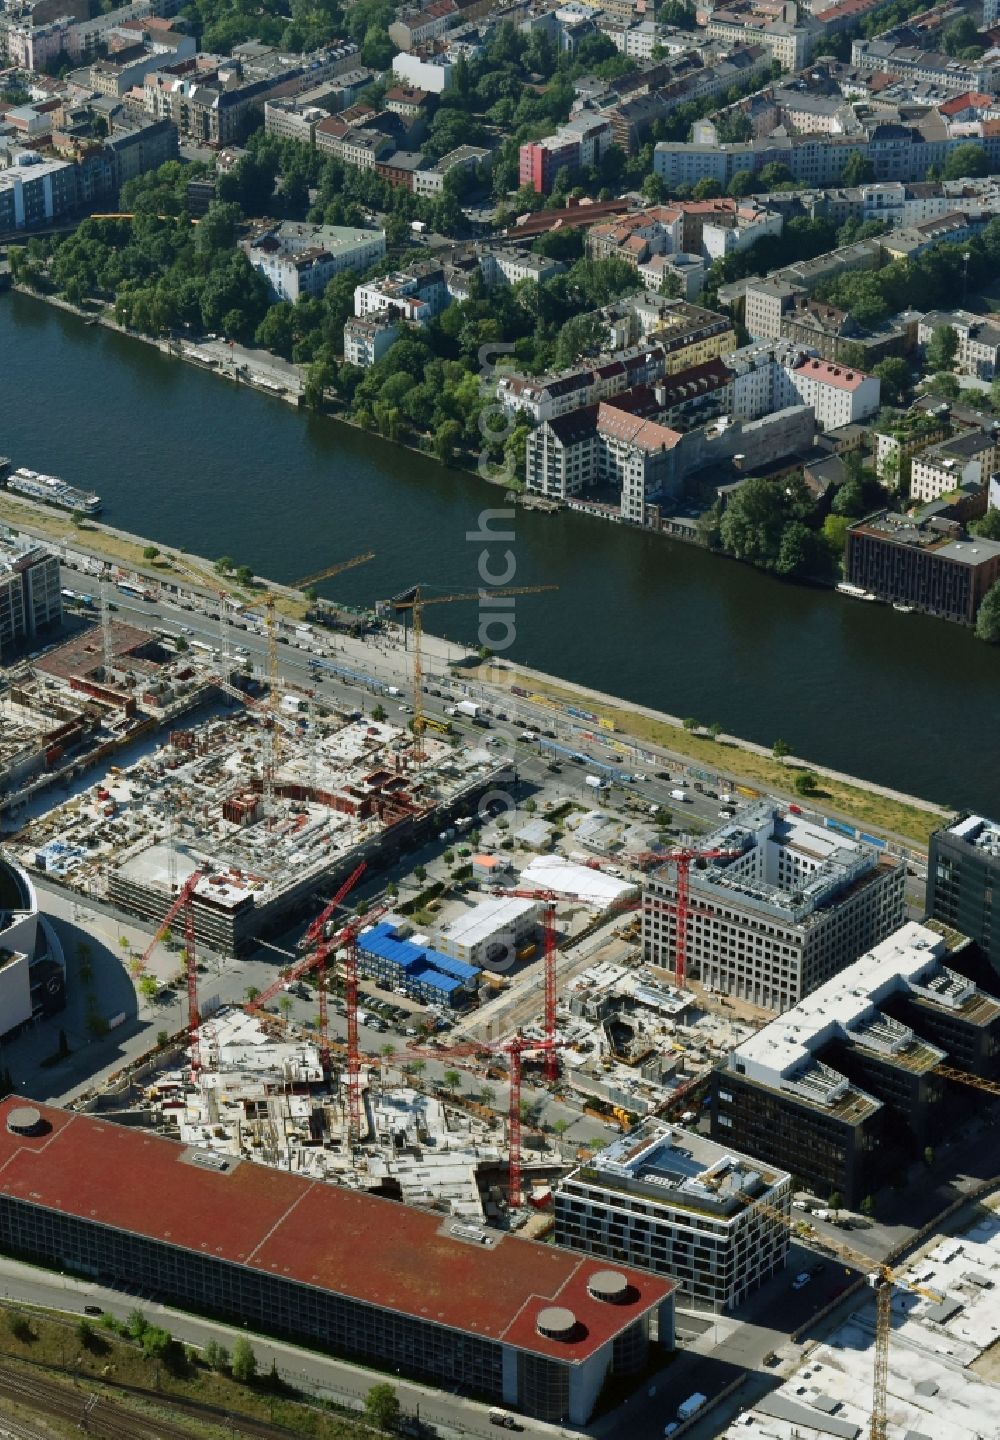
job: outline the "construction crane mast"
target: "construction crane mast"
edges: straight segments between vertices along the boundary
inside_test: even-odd
[[[423,736],[426,726],[422,696],[423,661],[422,656],[423,610],[426,606],[450,603],[492,600],[496,598],[557,590],[558,585],[544,584],[540,585],[492,588],[457,594],[426,596],[421,585],[414,587],[410,599],[392,602],[396,612],[408,609],[412,611],[413,659],[413,709],[414,759],[421,760],[427,758],[423,749]]]
[[[698,849],[685,847],[663,852],[642,852],[630,857],[633,863],[641,867],[649,863],[666,864],[671,863],[675,865],[677,874],[677,896],[673,908],[676,919],[675,954],[675,982],[678,988],[685,988],[687,965],[688,920],[690,912],[689,889],[690,868],[693,863],[724,858],[735,858],[744,852],[738,849]],[[655,898],[643,896],[643,908]],[[663,904],[657,899],[656,905]]]
[[[507,1057],[509,1069],[508,1096],[508,1203],[511,1209],[519,1209],[523,1203],[522,1135],[521,1103],[523,1058],[526,1053],[547,1052],[550,1047],[548,1039],[537,1041],[517,1032],[507,1040],[500,1042],[469,1042],[455,1046],[435,1049],[414,1046],[403,1052],[396,1052],[385,1059],[406,1061],[418,1056],[432,1060],[461,1059],[483,1054],[502,1054]],[[564,1043],[557,1039],[554,1043],[557,1047]]]
[[[265,720],[263,736],[262,789],[265,816],[269,825],[273,823],[275,804],[275,730],[277,709],[277,696],[280,683],[275,615],[277,597],[273,591],[268,591],[264,599],[265,615],[266,661],[268,691],[267,716]],[[297,588],[336,576],[374,558],[374,552],[365,552],[294,582],[292,588]]]
[[[200,1067],[199,1031],[200,1021],[197,987],[197,972],[195,926],[193,907],[193,895],[206,870],[200,866],[192,872],[171,904],[161,923],[139,961],[136,973],[142,975],[155,948],[162,940],[182,909],[184,910],[184,923],[189,1036],[192,1075],[196,1075]]]

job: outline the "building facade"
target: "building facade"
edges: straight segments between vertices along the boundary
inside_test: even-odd
[[[607,1377],[637,1374],[646,1362],[651,1329],[657,1328],[661,1342],[673,1346],[672,1285],[636,1269],[603,1267],[562,1250],[465,1224],[388,1200],[310,1180],[80,1114],[24,1105],[15,1097],[0,1104],[0,1242],[6,1252],[111,1284],[155,1290],[168,1302],[437,1384],[466,1384],[476,1393],[546,1421],[586,1424]]]
[[[849,582],[884,600],[959,623],[973,625],[981,602],[993,584],[1000,578],[1000,543],[977,537],[968,537],[957,522],[933,516],[924,523],[909,516],[883,510],[852,525],[847,533],[845,575]]]
[[[780,1218],[790,1216],[790,1175],[782,1170],[768,1169],[700,1135],[650,1119],[573,1170],[559,1183],[554,1196],[555,1243],[614,1262],[625,1261],[672,1280],[684,1305],[714,1312],[730,1312],[786,1264],[791,1227]]]
[[[964,814],[952,824],[933,832],[930,842],[927,907],[930,915],[967,935],[980,946],[995,971],[1000,975],[1000,824],[974,814]]]
[[[1000,1003],[955,969],[970,942],[964,937],[931,921],[924,925],[908,922],[839,975],[735,1048],[713,1080],[712,1136],[768,1163],[784,1166],[822,1198],[835,1196],[852,1209],[950,1127],[951,1106],[976,1092],[960,1083],[952,1089],[938,1070],[943,1061],[987,1079],[995,1075],[1000,1034]]]
[[[61,585],[58,556],[36,543],[18,539],[0,540],[0,664],[8,663],[14,649],[36,640],[39,635],[57,630],[62,620]]]
[[[785,817],[764,801],[749,808],[705,839],[706,848],[723,852],[719,858],[689,872],[689,907],[685,932],[687,969],[706,987],[766,1009],[787,1010],[898,927],[904,916],[905,866],[856,841],[790,814]],[[642,932],[644,953],[651,962],[673,970],[677,946],[677,865],[672,862],[649,875],[643,899]]]

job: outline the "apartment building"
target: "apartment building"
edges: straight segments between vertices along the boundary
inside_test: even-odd
[[[823,431],[834,430],[848,424],[860,423],[876,414],[880,407],[880,378],[814,357],[799,356],[781,367],[784,382],[781,404],[801,403],[811,406],[815,412],[817,425]]]
[[[1000,1034],[1000,1002],[959,972],[969,939],[932,920],[924,924],[907,922],[802,1001],[735,1048],[713,1080],[712,1136],[770,1164],[787,1167],[822,1198],[837,1193],[853,1209],[946,1129],[966,1087],[951,1087],[937,1071],[943,1061],[988,1079],[995,1075]]]
[[[729,1313],[785,1265],[790,1241],[790,1175],[784,1170],[761,1165],[701,1135],[650,1118],[579,1166],[558,1183],[554,1197],[555,1239],[559,1245],[597,1257],[633,1264],[672,1281],[683,1306],[715,1313]]]
[[[367,369],[383,357],[400,333],[401,325],[399,321],[391,317],[390,311],[381,316],[349,317],[344,326],[344,361]]]
[[[648,386],[667,373],[665,349],[660,343],[624,350],[593,365],[546,377],[525,376],[515,372],[502,372],[497,383],[497,400],[510,415],[521,410],[537,425],[623,393],[637,386]],[[679,302],[664,302],[671,306]]]
[[[661,348],[664,354],[665,373],[674,374],[728,354],[736,348],[736,334],[731,322],[728,318],[684,300],[671,301],[661,316],[658,326],[651,334],[652,341]]]
[[[531,186],[537,193],[546,194],[551,193],[557,175],[564,167],[571,175],[582,168],[597,166],[613,142],[612,127],[608,120],[600,116],[585,113],[563,125],[555,134],[521,145],[519,156],[519,184]]]
[[[706,838],[706,848],[725,852],[702,868],[689,869],[690,906],[685,929],[687,968],[706,987],[765,1009],[785,1011],[894,930],[904,917],[905,866],[863,842],[760,802]],[[643,899],[642,934],[644,953],[651,962],[673,970],[677,947],[678,868],[672,861],[648,877]]]
[[[478,255],[479,267],[483,280],[489,289],[499,285],[513,285],[525,280],[540,284],[564,272],[566,267],[562,262],[543,256],[509,247],[490,246],[481,250]]]
[[[413,193],[419,196],[432,197],[443,193],[446,177],[452,172],[475,171],[477,167],[490,164],[491,151],[483,147],[469,146],[461,146],[440,158],[435,165],[414,172],[412,185]]]
[[[969,936],[981,949],[996,972],[1000,975],[1000,824],[973,813],[965,812],[949,825],[935,831],[930,838],[927,908],[931,916]]]
[[[1000,89],[1000,66],[975,60],[961,60],[945,54],[921,49],[911,44],[902,44],[891,33],[876,39],[854,39],[852,46],[851,64],[863,71],[875,71],[895,77],[929,85],[960,95],[969,92],[984,92],[994,96]]]
[[[354,306],[356,318],[377,315],[388,310],[395,310],[400,316],[416,324],[426,324],[444,310],[451,301],[442,267],[429,263],[416,265],[404,272],[397,272],[360,285],[355,289]]]
[[[214,70],[198,71],[193,61],[183,61],[147,75],[143,83],[143,103],[146,113],[158,119],[172,120],[181,137],[219,147],[241,144],[257,117],[263,115],[264,105],[272,83],[264,80],[249,81],[245,79],[237,62],[225,62]]]
[[[969,486],[985,486],[1000,464],[1000,430],[977,430],[967,431],[928,447],[911,458],[910,495],[914,501],[933,502],[948,494]]]
[[[706,29],[709,36],[736,45],[760,45],[786,70],[800,71],[808,61],[815,35],[813,28],[791,23],[783,19],[771,19],[750,9],[719,8],[708,11]]]
[[[64,161],[46,157],[31,149],[14,152],[11,165],[0,171],[0,231],[30,229],[73,211],[78,203],[76,166]]]
[[[0,664],[7,663],[13,649],[34,642],[39,635],[56,630],[62,621],[61,586],[58,557],[37,543],[12,537],[0,539]]]
[[[572,500],[597,485],[616,487],[619,496],[618,511],[622,519],[639,525],[647,523],[647,506],[675,486],[675,470],[672,453],[682,437],[677,431],[609,403],[597,403],[541,423],[526,439],[526,482],[529,490],[555,500]]]
[[[958,623],[972,625],[987,590],[1000,578],[1000,543],[966,535],[958,522],[935,514],[924,520],[883,510],[852,525],[847,534],[845,575],[849,582],[884,600]]]
[[[343,226],[314,226],[297,222],[286,221],[255,234],[241,243],[254,268],[264,275],[277,299],[295,302],[302,296],[321,296],[331,278],[345,270],[363,271],[384,258],[386,251],[385,233],[380,230],[367,230]]]
[[[942,327],[949,327],[954,331],[958,341],[956,360],[962,372],[983,380],[991,381],[997,376],[1000,363],[1000,327],[989,318],[961,309],[951,311],[932,311],[922,316],[918,324],[917,339],[921,347],[929,344],[936,330]]]

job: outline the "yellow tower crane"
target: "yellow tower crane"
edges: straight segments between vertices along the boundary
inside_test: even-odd
[[[895,1285],[938,1303],[943,1299],[937,1292],[899,1278],[896,1272],[886,1262],[873,1262],[872,1258],[840,1242],[823,1237],[823,1245],[849,1264],[864,1271],[875,1298],[875,1346],[872,1405],[869,1440],[887,1440],[887,1406],[889,1350],[892,1324],[892,1294]],[[748,1209],[757,1211],[793,1230],[795,1222],[787,1211],[763,1201],[749,1200]]]
[[[425,759],[422,740],[426,724],[422,701],[422,653],[423,609],[430,605],[474,601],[557,590],[559,586],[552,584],[491,588],[467,593],[426,596],[421,586],[414,587],[411,599],[393,602],[393,608],[397,611],[408,609],[412,610],[413,662],[413,687],[414,691],[412,728],[415,740],[414,759]]]
[[[275,621],[276,594],[269,590],[264,598],[265,614],[265,630],[267,651],[268,717],[264,729],[263,793],[265,811],[269,823],[274,811],[274,740],[279,682],[277,640]],[[373,559],[376,552],[368,551],[323,569],[294,582],[291,588],[302,588],[336,576]]]

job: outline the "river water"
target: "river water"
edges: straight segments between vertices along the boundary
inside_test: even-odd
[[[511,659],[771,745],[779,735],[804,757],[947,804],[1000,813],[1000,650],[984,646],[963,628],[783,582],[691,547],[581,516],[519,512],[514,523],[515,584],[558,584],[558,592],[517,597]],[[369,604],[417,582],[452,591],[476,590],[481,542],[468,539],[484,509],[503,505],[502,491],[332,421],[299,414],[282,402],[234,385],[31,298],[10,294],[0,298],[0,453],[103,495],[103,520],[168,545],[234,561],[288,582],[370,547],[377,559],[331,582],[339,599]],[[476,607],[456,604],[426,612],[427,628],[455,639],[475,641]],[[495,572],[503,570],[502,547],[493,546]]]

